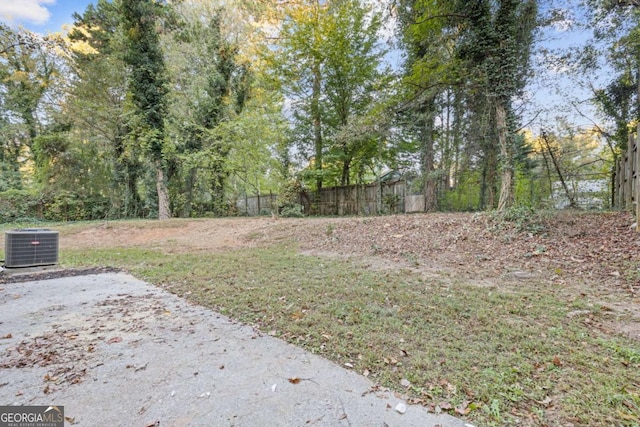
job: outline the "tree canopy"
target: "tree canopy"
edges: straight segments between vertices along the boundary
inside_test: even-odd
[[[312,195],[331,187],[382,183],[384,176],[398,176],[408,181],[408,191],[423,196],[423,210],[507,209],[514,204],[541,205],[550,202],[555,183],[565,179],[606,179],[638,120],[639,79],[638,6],[633,2],[586,1],[581,3],[522,1],[342,0],[156,2],[152,0],[99,0],[74,16],[75,23],[68,32],[43,37],[23,29],[0,25],[0,171],[0,195],[21,191],[54,216],[89,218],[199,216],[237,214],[238,201],[254,195],[288,193],[293,187]],[[532,128],[529,119],[542,113],[530,101],[541,78],[544,58],[562,58],[576,84],[589,89],[590,103],[597,113],[590,130],[571,130],[565,114],[556,113],[555,125]],[[544,35],[563,22],[576,4],[582,31],[591,31],[593,37],[578,51],[551,52],[544,44]],[[608,81],[594,81],[586,71],[605,60],[612,71]],[[599,157],[603,165],[581,176],[578,161]],[[561,155],[568,146],[583,151],[577,158]],[[557,168],[549,163],[557,153]]]

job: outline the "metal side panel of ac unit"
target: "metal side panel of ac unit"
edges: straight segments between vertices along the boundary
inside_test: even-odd
[[[20,230],[5,231],[5,267],[9,268],[38,266],[58,264],[58,240],[59,232],[47,229],[24,229]]]

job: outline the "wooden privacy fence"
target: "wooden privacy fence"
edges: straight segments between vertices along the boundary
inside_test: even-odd
[[[402,180],[392,182],[324,188],[319,192],[304,192],[298,195],[298,203],[303,206],[303,213],[309,215],[349,215],[387,213],[404,213],[424,211],[424,196],[407,194],[407,182]],[[270,214],[277,211],[277,199],[274,194],[248,197],[238,200],[237,207],[241,214],[252,216]]]
[[[307,197],[303,194],[301,198],[301,203],[304,207],[306,213],[318,215],[349,215],[362,214],[367,215],[381,212],[390,213],[398,213],[405,212],[406,181],[396,181],[387,183],[377,183],[366,185],[343,186],[326,188],[317,193],[311,194]]]
[[[617,162],[616,167],[615,194],[616,194],[615,203],[616,207],[631,211],[636,210],[636,229],[640,232],[640,186],[638,181],[640,181],[640,153],[638,147],[638,134],[634,135],[630,135],[626,152],[621,155]]]
[[[244,215],[250,216],[267,215],[277,211],[277,196],[271,193],[267,195],[247,196],[237,201],[236,205],[240,213]]]

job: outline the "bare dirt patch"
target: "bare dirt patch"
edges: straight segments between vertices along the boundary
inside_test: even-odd
[[[629,226],[635,221],[629,213],[589,213],[572,211],[558,213],[538,221],[535,227],[497,220],[488,214],[444,213],[366,217],[305,218],[301,219],[271,218],[174,219],[167,221],[120,221],[65,227],[61,228],[60,246],[64,249],[139,247],[161,250],[166,253],[215,252],[293,242],[305,253],[323,257],[328,256],[357,260],[375,269],[410,269],[429,277],[435,275],[447,280],[460,280],[483,287],[496,287],[502,290],[547,287],[569,299],[576,295],[588,295],[597,311],[601,305],[609,308],[616,314],[605,317],[616,321],[602,320],[611,328],[640,340],[640,234]]]
[[[265,218],[224,218],[212,220],[185,220],[177,219],[161,222],[135,221],[117,222],[108,222],[88,228],[83,228],[80,232],[66,233],[61,236],[61,244],[72,249],[120,247],[146,247],[164,250],[169,253],[174,252],[201,250],[216,251],[236,248],[251,244],[252,235],[261,236],[273,225]]]

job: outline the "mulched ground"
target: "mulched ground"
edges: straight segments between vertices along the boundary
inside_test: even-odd
[[[25,269],[15,268],[4,270],[0,272],[0,284],[14,283],[18,283],[61,278],[66,277],[118,272],[122,270],[110,267],[101,267],[78,269],[51,269],[51,267],[43,268],[43,269],[40,271],[34,271],[34,268]]]

